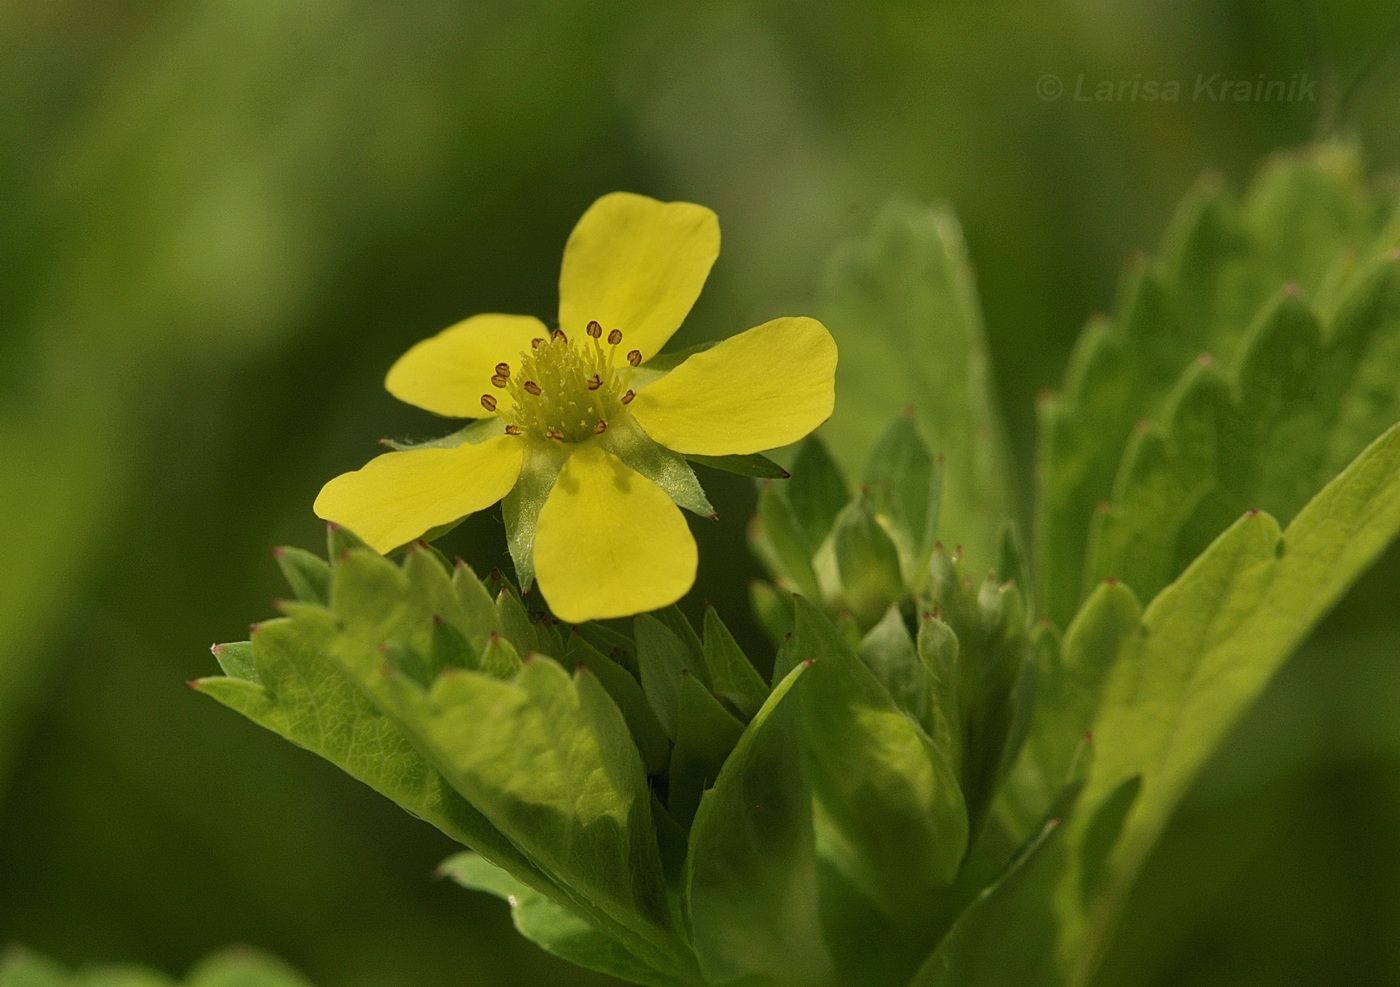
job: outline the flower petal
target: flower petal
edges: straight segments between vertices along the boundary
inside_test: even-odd
[[[713,456],[750,454],[787,445],[807,435],[829,417],[834,406],[834,380],[838,349],[828,330],[814,319],[797,317],[777,319],[743,332],[691,357],[665,376],[639,390],[629,409],[653,440],[680,453]]]
[[[572,231],[565,248],[560,279],[560,328],[571,336],[583,333],[589,321],[598,321],[606,332],[619,329],[623,334],[617,360],[636,348],[645,359],[655,354],[679,327],[700,292],[719,251],[719,228],[715,213],[701,206],[683,202],[663,203],[644,196],[618,192],[601,197],[586,212]]]
[[[494,387],[491,382],[497,364],[504,361],[518,367],[520,353],[529,349],[533,338],[546,337],[549,332],[540,320],[530,316],[498,314],[483,314],[466,319],[413,346],[390,368],[385,381],[385,388],[399,400],[444,416],[463,418],[483,418],[493,414],[481,401],[482,394],[491,394],[497,402],[496,415],[511,408],[512,400],[505,390]]]
[[[551,609],[562,619],[572,623],[630,615],[674,604],[694,583],[698,550],[681,512],[658,486],[594,443],[584,443],[571,454],[539,516],[534,555],[537,582]]]
[[[358,470],[337,476],[324,485],[312,507],[319,517],[346,526],[377,551],[386,552],[422,536],[426,532],[494,504],[511,489],[520,474],[523,444],[515,437],[503,435],[478,444],[466,444],[450,449],[434,448],[382,454]]]

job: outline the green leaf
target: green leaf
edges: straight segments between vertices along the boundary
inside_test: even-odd
[[[982,317],[961,231],[947,206],[928,208],[891,205],[881,212],[868,239],[850,246],[833,264],[826,291],[825,318],[842,351],[837,374],[838,405],[844,410],[827,424],[824,435],[852,473],[876,440],[878,429],[910,406],[948,465],[948,482],[943,491],[942,522],[947,530],[957,532],[980,567],[995,560],[998,529],[1004,518],[1015,515],[1009,459],[991,385]]]
[[[1354,444],[1332,457],[1330,469],[1300,477],[1290,472],[1298,459],[1285,456],[1272,472],[1284,485],[1256,484],[1253,492],[1232,487],[1217,498],[1204,480],[1195,495],[1206,499],[1201,509],[1226,512],[1196,518],[1179,553],[1164,562],[1166,575],[1134,589],[1148,596],[1172,577],[1220,530],[1223,522],[1248,506],[1268,507],[1287,517],[1394,418],[1394,393],[1381,381],[1394,381],[1395,342],[1379,344],[1384,356],[1362,355],[1363,340],[1344,340],[1340,320],[1349,308],[1351,320],[1380,289],[1367,283],[1380,254],[1394,249],[1395,232],[1381,232],[1384,198],[1364,188],[1353,148],[1332,143],[1275,159],[1259,174],[1241,209],[1217,182],[1206,181],[1184,201],[1164,240],[1161,262],[1139,261],[1128,270],[1113,319],[1095,320],[1081,337],[1067,372],[1063,394],[1041,403],[1035,552],[1038,602],[1063,627],[1100,576],[1123,564],[1127,535],[1114,542],[1115,553],[1092,566],[1087,547],[1091,525],[1100,506],[1115,501],[1129,469],[1123,451],[1141,424],[1169,422],[1175,383],[1193,360],[1207,352],[1218,366],[1239,365],[1244,347],[1258,349],[1260,329],[1251,343],[1246,336],[1264,304],[1289,283],[1315,298],[1328,346],[1361,362],[1355,393],[1390,407],[1390,418],[1375,404],[1366,427],[1340,426]],[[1277,489],[1280,504],[1238,502],[1248,492],[1265,495]],[[1276,341],[1277,367],[1299,353]],[[1129,456],[1161,456],[1139,438]],[[1283,431],[1275,431],[1274,451],[1293,452]],[[1314,429],[1330,428],[1334,418],[1325,412],[1314,419]],[[1393,324],[1394,317],[1371,311],[1371,325]],[[1324,399],[1332,366],[1318,366]],[[1156,517],[1134,521],[1133,531],[1150,531]],[[1228,471],[1217,475],[1229,485],[1239,478]],[[1269,421],[1257,411],[1251,421]],[[1148,549],[1132,557],[1146,560]]]
[[[653,713],[637,680],[615,660],[605,656],[575,630],[570,632],[565,643],[564,659],[569,662],[582,663],[595,675],[617,705],[640,752],[647,774],[659,773],[665,765],[670,749],[670,743],[667,735]]]
[[[386,715],[346,677],[330,656],[337,625],[332,613],[308,606],[294,616],[256,625],[251,644],[257,671],[257,682],[236,678],[207,678],[194,681],[192,686],[274,732],[318,754],[460,842],[547,886],[549,882],[475,809],[449,787]]]
[[[703,646],[705,659],[711,673],[716,696],[729,702],[746,719],[751,719],[766,699],[770,690],[721,619],[713,606],[707,604],[705,608]]]
[[[477,854],[465,851],[447,859],[439,868],[439,872],[464,887],[492,894],[509,903],[515,927],[519,933],[546,951],[573,964],[621,978],[629,982],[659,987],[691,987],[699,981],[666,976],[639,960],[624,946],[561,905],[518,881]]]
[[[799,445],[792,471],[792,479],[784,487],[783,491],[795,517],[810,546],[820,546],[829,534],[836,518],[852,497],[844,475],[819,437],[814,434],[809,436]]]
[[[1100,513],[1091,538],[1090,577],[1119,576],[1141,594],[1153,595],[1184,568],[1230,519],[1251,508],[1266,510],[1285,522],[1355,454],[1400,416],[1400,393],[1393,385],[1400,376],[1400,259],[1388,258],[1371,266],[1341,301],[1331,337],[1325,341],[1312,308],[1293,291],[1284,291],[1262,317],[1242,350],[1233,388],[1209,367],[1193,367],[1169,404],[1166,429],[1145,431],[1130,445],[1110,505]]]
[[[781,466],[760,453],[742,455],[706,456],[688,453],[685,458],[691,461],[718,470],[748,477],[763,479],[788,479],[791,474]]]
[[[759,486],[756,524],[751,527],[751,544],[755,552],[781,583],[786,582],[791,589],[815,599],[821,599],[821,590],[812,562],[814,549],[804,535],[791,507],[770,481]]]
[[[716,779],[724,762],[743,732],[745,726],[724,709],[695,676],[684,674],[682,680],[677,710],[676,741],[670,757],[667,803],[668,812],[683,828],[690,825],[703,793]]]
[[[1283,534],[1268,514],[1250,512],[1216,540],[1185,574],[1158,596],[1142,615],[1142,633],[1109,632],[1123,642],[1106,680],[1092,728],[1096,751],[1082,798],[1083,811],[1072,818],[1067,835],[1071,846],[1082,846],[1095,837],[1098,813],[1113,811],[1114,798],[1140,775],[1141,789],[1121,824],[1121,834],[1104,869],[1103,888],[1083,920],[1076,901],[1086,877],[1072,864],[1063,880],[1064,956],[1077,958],[1075,977],[1087,977],[1115,920],[1123,895],[1173,811],[1214,750],[1279,667],[1353,581],[1400,532],[1400,429],[1397,425],[1375,442],[1301,511]]]
[[[777,686],[744,732],[712,789],[705,793],[692,825],[685,879],[694,948],[706,982],[719,984],[746,977],[769,978],[776,983],[829,984],[833,973],[817,903],[817,871],[810,795],[797,742],[797,708],[783,701],[810,666],[800,663]]]
[[[633,622],[642,689],[657,720],[672,740],[676,738],[677,718],[683,677],[688,673],[696,673],[698,665],[694,653],[674,632],[653,614],[640,614]]]

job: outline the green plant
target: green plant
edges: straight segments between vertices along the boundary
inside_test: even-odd
[[[835,267],[826,318],[843,349],[838,379],[905,381],[915,406],[873,442],[855,492],[820,439],[805,440],[787,481],[762,485],[751,540],[773,579],[753,586],[754,605],[775,646],[766,678],[711,609],[698,632],[674,606],[623,624],[560,626],[498,572],[484,578],[418,543],[395,564],[333,525],[327,559],[285,548],[278,559],[296,597],[243,641],[214,648],[223,673],[194,687],[338,765],[468,847],[442,867],[457,882],[507,898],[521,933],[562,958],[642,984],[779,986],[1082,985],[1094,974],[1136,873],[1193,779],[1279,665],[1400,530],[1400,218],[1393,198],[1364,186],[1354,151],[1332,144],[1272,161],[1241,203],[1207,183],[1182,205],[1159,259],[1131,265],[1115,316],[1091,323],[1074,355],[1062,395],[1043,402],[1031,553],[1022,550],[965,252],[950,214],[895,207]],[[840,404],[830,439],[843,461],[870,438],[842,428]]]

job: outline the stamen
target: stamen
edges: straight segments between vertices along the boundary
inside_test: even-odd
[[[497,376],[509,378],[511,371],[509,364],[502,361],[495,366],[495,372]]]
[[[602,334],[602,328],[599,322],[595,320],[587,323],[586,331],[589,336],[595,339],[600,338]]]
[[[481,404],[486,410],[494,412],[497,408],[497,401],[491,394],[483,394],[481,397]]]
[[[564,437],[563,433],[553,428],[549,428],[546,433],[546,436],[551,439],[562,440]]]
[[[588,390],[593,391],[601,387],[603,382],[600,374],[594,373],[588,380],[587,384]]]
[[[493,385],[499,388],[506,388],[509,379],[505,376],[498,374],[492,377],[491,381]]]
[[[522,434],[522,430],[520,426],[510,423],[505,426],[505,433],[508,435],[518,435]]]
[[[531,340],[531,347],[534,349],[538,349],[546,341],[542,338],[536,337]]]
[[[560,329],[554,329],[551,333],[551,338],[555,340],[559,340],[567,342],[567,335]]]
[[[616,345],[622,341],[623,335],[621,331],[616,329],[614,329],[609,332],[607,339],[609,344]]]
[[[600,420],[593,426],[593,432],[596,434],[601,434],[607,430],[608,424],[605,420]]]
[[[630,365],[634,367],[639,366],[642,361],[642,355],[640,350],[634,349],[627,354],[627,360]]]
[[[540,387],[534,380],[527,380],[524,385],[525,390],[531,394],[537,396],[543,392]]]
[[[621,399],[621,403],[625,405],[629,404],[636,396],[634,390],[628,389]]]

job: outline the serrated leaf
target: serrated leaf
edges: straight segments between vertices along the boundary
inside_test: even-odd
[[[833,973],[817,903],[817,874],[810,797],[796,740],[797,710],[784,700],[809,667],[800,664],[779,682],[726,761],[714,787],[703,796],[691,830],[685,882],[695,952],[707,983],[724,983],[746,977],[770,978],[777,983],[829,983]]]
[[[784,485],[783,492],[810,546],[820,546],[827,537],[836,518],[852,497],[843,473],[830,454],[825,443],[814,433],[804,439],[798,448],[792,471],[792,480]]]
[[[520,934],[546,951],[571,963],[650,987],[691,987],[696,981],[668,977],[639,960],[621,944],[556,902],[521,883],[477,854],[467,852],[452,856],[439,867],[440,872],[463,887],[489,893],[509,903],[515,928]]]
[[[1038,604],[1063,627],[1106,567],[1088,564],[1086,545],[1094,512],[1114,498],[1124,447],[1140,422],[1161,422],[1168,391],[1191,361],[1209,352],[1221,366],[1233,364],[1262,305],[1290,282],[1316,299],[1326,325],[1348,297],[1364,291],[1361,281],[1380,251],[1393,249],[1393,234],[1378,230],[1384,215],[1377,196],[1362,187],[1355,150],[1335,143],[1276,158],[1259,174],[1241,209],[1215,181],[1204,182],[1182,205],[1164,240],[1162,261],[1137,263],[1128,273],[1114,318],[1090,324],[1075,350],[1062,396],[1041,403],[1035,548]],[[1294,510],[1396,416],[1376,422],[1320,476],[1293,480]],[[1133,587],[1148,596],[1176,574],[1220,529],[1201,517],[1195,542],[1170,561],[1163,581]],[[1363,362],[1381,365],[1369,379],[1393,381],[1398,357]],[[1231,507],[1218,522],[1247,507],[1227,498]],[[1286,461],[1274,475],[1288,476]]]
[[[1400,291],[1400,260],[1386,259],[1373,265],[1341,303],[1332,337],[1325,341],[1311,307],[1294,292],[1284,292],[1264,315],[1243,349],[1233,389],[1209,368],[1193,368],[1169,406],[1166,430],[1145,432],[1129,448],[1109,507],[1100,513],[1091,538],[1089,578],[1119,577],[1143,595],[1152,595],[1178,574],[1230,519],[1251,508],[1263,509],[1286,521],[1350,458],[1400,416]]]
[[[1092,728],[1096,752],[1087,777],[1080,811],[1070,822],[1067,837],[1070,847],[1084,847],[1103,833],[1100,813],[1114,814],[1114,798],[1140,775],[1141,787],[1120,825],[1121,833],[1103,870],[1102,889],[1083,915],[1082,889],[1090,876],[1072,853],[1060,886],[1061,955],[1072,960],[1072,982],[1082,982],[1092,971],[1127,889],[1173,811],[1214,750],[1278,668],[1352,582],[1400,532],[1400,429],[1398,425],[1376,441],[1302,510],[1281,536],[1276,522],[1264,513],[1249,513],[1218,538],[1142,615],[1142,634],[1115,634],[1123,643],[1107,677]]]
[[[256,684],[260,684],[253,653],[251,642],[242,641],[215,645],[210,649],[223,672],[226,676]]]
[[[691,650],[675,633],[652,614],[643,614],[634,619],[634,629],[642,689],[654,714],[669,738],[675,741],[678,710],[683,676],[696,671],[697,662]]]
[[[663,877],[650,821],[649,802],[642,763],[619,711],[595,677],[583,670],[571,678],[554,660],[542,657],[526,663],[513,683],[470,672],[443,675],[426,694],[403,682],[395,690],[401,720],[453,786],[492,819],[500,831],[568,891],[558,896],[653,965],[674,963]]]
[[[868,238],[849,247],[832,265],[826,292],[825,319],[842,350],[837,373],[838,402],[844,410],[826,426],[826,438],[853,474],[876,438],[878,429],[912,403],[916,416],[948,463],[948,479],[941,512],[946,530],[956,531],[980,567],[995,559],[996,535],[1003,518],[1014,515],[1009,459],[991,385],[982,318],[960,228],[948,207],[918,208],[892,204],[880,213]]]

